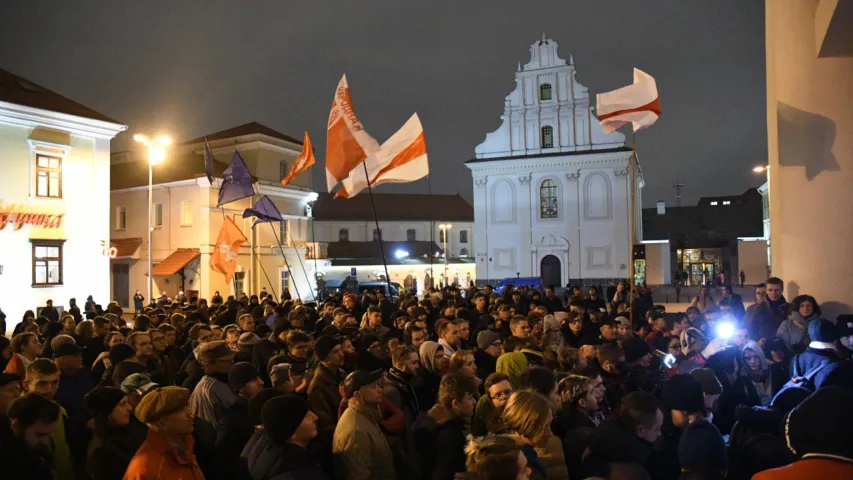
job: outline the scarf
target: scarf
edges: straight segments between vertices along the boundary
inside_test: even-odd
[[[403,372],[393,367],[387,372],[387,378],[400,392],[403,398],[400,400],[408,402],[415,416],[420,410],[418,399],[413,387],[410,382],[410,376]]]

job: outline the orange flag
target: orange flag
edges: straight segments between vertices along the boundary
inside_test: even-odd
[[[281,184],[285,186],[292,181],[295,177],[309,169],[315,162],[315,158],[312,145],[307,131],[305,131],[304,137],[303,148],[301,153],[294,163],[288,175],[281,180]]]
[[[326,175],[328,192],[331,193],[335,186],[345,178],[371,154],[379,149],[379,144],[374,138],[370,136],[356,116],[353,107],[345,74],[341,79],[336,90],[327,126]]]
[[[230,283],[236,269],[240,246],[246,241],[246,238],[234,222],[230,217],[225,217],[223,225],[219,233],[216,244],[209,263],[211,269],[223,274],[226,278],[226,282]]]

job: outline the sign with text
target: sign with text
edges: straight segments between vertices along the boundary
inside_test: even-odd
[[[26,204],[7,204],[0,202],[0,230],[5,229],[10,223],[15,231],[22,229],[26,225],[30,225],[37,228],[46,228],[53,229],[61,227],[64,214],[51,212],[48,209],[37,206]]]

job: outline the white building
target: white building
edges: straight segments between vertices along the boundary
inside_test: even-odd
[[[105,306],[109,295],[109,257],[103,254],[109,241],[109,163],[110,139],[127,127],[108,117],[27,80],[0,69],[0,163],[3,172],[0,176],[0,246],[0,306],[7,315],[7,328],[11,330],[27,310],[37,311],[50,298],[56,307],[67,310],[69,298],[76,297],[82,307],[88,294]]]
[[[629,239],[630,183],[630,149],[624,145],[625,137],[618,132],[605,135],[594,114],[587,88],[577,82],[573,59],[566,61],[558,56],[558,43],[544,37],[530,46],[531,59],[515,73],[516,88],[506,97],[500,128],[487,135],[485,141],[475,148],[475,157],[466,163],[472,174],[474,185],[475,237],[474,251],[479,281],[494,281],[506,278],[541,276],[545,285],[564,285],[569,282],[597,283],[612,279],[626,279],[629,275],[630,245],[641,239],[642,173],[636,173],[635,227],[633,239]]]
[[[376,208],[390,280],[422,293],[425,286],[449,283],[465,285],[477,278],[472,254],[474,242],[474,215],[472,205],[457,195],[391,194],[374,194]],[[385,276],[370,196],[364,192],[351,199],[333,199],[329,194],[320,194],[312,212],[315,224],[313,233],[320,259],[318,269],[332,283],[352,276],[354,268],[358,282],[378,281]],[[445,245],[448,255],[445,259]]]
[[[298,293],[305,300],[312,300],[314,286],[313,265],[305,262],[309,221],[308,203],[317,196],[309,188],[309,173],[302,174],[286,187],[280,185],[279,179],[288,172],[302,148],[301,142],[257,123],[250,123],[175,145],[168,150],[166,161],[153,167],[152,251],[155,298],[164,292],[172,298],[182,289],[187,295],[211,299],[217,290],[225,297],[241,293],[256,294],[263,288],[279,297],[286,287],[295,298]],[[147,261],[148,163],[145,151],[116,152],[112,156],[111,187],[109,224],[112,242],[117,251],[112,266],[112,298],[126,308],[132,308],[131,300],[136,289],[147,297]],[[254,218],[242,219],[243,211],[257,202],[258,195],[227,204],[221,209],[216,207],[222,172],[231,161],[235,151],[239,151],[256,182],[254,188],[256,193],[269,196],[286,221],[252,226]],[[247,239],[239,253],[234,281],[227,284],[223,275],[210,269],[210,258],[225,215],[232,217]],[[205,137],[215,157],[214,180],[212,185],[205,176],[203,154]]]

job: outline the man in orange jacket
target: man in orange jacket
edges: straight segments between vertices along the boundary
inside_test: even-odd
[[[149,427],[148,436],[133,458],[124,476],[124,480],[177,479],[177,478],[203,480],[204,476],[196,460],[193,450],[194,444],[193,433],[193,419],[189,406],[190,391],[182,387],[168,386],[154,391],[144,396],[135,410],[136,417]]]

